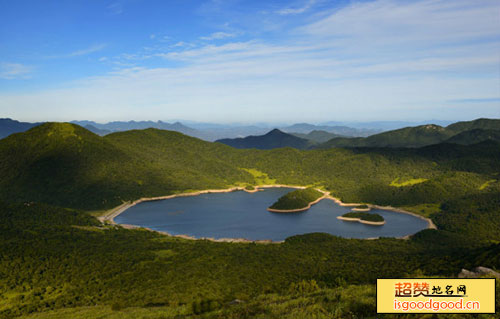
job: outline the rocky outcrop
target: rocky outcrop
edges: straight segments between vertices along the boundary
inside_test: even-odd
[[[476,278],[484,276],[492,276],[498,278],[500,278],[500,273],[486,267],[485,267],[480,266],[475,268],[471,271],[464,269],[463,268],[459,274],[458,273],[458,278]]]

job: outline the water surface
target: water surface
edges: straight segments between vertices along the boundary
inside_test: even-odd
[[[251,240],[262,240],[269,239],[275,241],[280,241],[294,235],[316,232],[323,232],[348,238],[400,237],[415,233],[427,227],[427,222],[412,215],[377,209],[370,212],[381,214],[387,222],[382,226],[375,226],[354,222],[341,221],[336,218],[350,211],[350,207],[343,207],[330,200],[323,200],[312,206],[308,211],[293,213],[272,213],[266,210],[280,197],[294,189],[288,188],[270,188],[252,194],[242,191],[223,193],[202,194],[198,196],[179,197],[165,200],[144,202],[130,208],[115,218],[115,222],[123,224],[131,224],[167,232],[174,235],[184,234],[198,238],[202,237],[223,238],[243,238]]]

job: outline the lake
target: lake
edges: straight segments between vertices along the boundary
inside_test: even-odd
[[[202,194],[197,196],[178,197],[164,200],[142,202],[128,209],[114,219],[116,223],[135,225],[169,233],[173,235],[188,235],[198,238],[202,237],[223,238],[243,238],[251,240],[266,240],[281,241],[293,235],[317,232],[323,232],[338,236],[350,238],[401,237],[415,233],[427,227],[427,222],[412,215],[384,210],[375,209],[371,211],[384,217],[386,224],[382,226],[367,225],[356,222],[341,221],[336,218],[350,211],[350,208],[341,206],[331,200],[325,199],[314,205],[308,211],[293,213],[272,213],[267,210],[278,198],[295,189],[289,188],[268,188],[255,193],[249,193],[242,191],[223,193]]]

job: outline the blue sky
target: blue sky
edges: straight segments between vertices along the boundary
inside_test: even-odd
[[[27,121],[57,120],[62,121],[87,119],[102,122],[114,120],[162,120],[181,119],[211,122],[301,122],[441,119],[446,120],[462,120],[484,117],[500,118],[500,2],[496,0],[422,0],[328,1],[324,0],[266,1],[213,0],[209,1],[173,0],[156,1],[134,0],[102,1],[95,0],[49,1],[0,0],[0,116]]]

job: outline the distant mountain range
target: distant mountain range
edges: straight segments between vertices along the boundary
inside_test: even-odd
[[[79,125],[96,134],[103,136],[113,132],[152,128],[174,131],[187,135],[209,141],[214,141],[219,139],[243,137],[251,135],[262,135],[270,131],[273,128],[265,125],[237,125],[202,123],[191,122],[189,126],[179,122],[169,123],[161,121],[115,121],[102,124],[97,122],[83,120],[85,121],[72,121],[71,123]],[[279,128],[285,132],[303,134],[308,134],[313,131],[322,131],[333,134],[331,137],[340,136],[348,136],[352,137],[363,136],[363,137],[380,132],[380,130],[376,130],[361,128],[360,129],[343,126],[331,126],[323,125],[319,126],[305,123],[301,123]],[[32,127],[42,124],[43,123],[32,123],[20,122],[9,119],[0,119],[0,139],[11,134],[25,131]],[[309,138],[318,142],[318,133]],[[320,138],[322,142],[326,140]]]
[[[116,121],[102,124],[91,121],[75,121],[71,123],[77,124],[96,134],[103,136],[115,132],[153,128],[178,132],[207,141],[216,141],[238,148],[250,148],[265,149],[281,147],[291,147],[300,149],[315,148],[348,147],[420,147],[445,142],[460,144],[471,144],[486,140],[499,140],[500,120],[496,119],[479,119],[472,121],[457,122],[444,127],[436,124],[430,124],[401,128],[394,130],[382,132],[378,129],[356,128],[338,125],[316,125],[305,123],[299,123],[274,130],[268,127],[262,126],[229,125],[204,123],[192,123],[196,128],[184,125],[180,122],[169,123],[161,121]],[[21,122],[10,119],[0,119],[0,139],[14,133],[23,132],[42,123],[33,123]],[[399,125],[407,122],[370,122],[374,126],[387,127],[392,123]],[[340,122],[327,122],[333,124]]]
[[[464,122],[457,122],[446,127],[442,127],[438,125],[431,124],[413,127],[409,127],[390,131],[365,137],[339,137],[334,134],[323,131],[313,131],[307,134],[297,133],[288,134],[276,129],[275,129],[264,135],[258,136],[251,136],[244,138],[217,140],[221,143],[238,148],[246,148],[267,149],[279,147],[291,147],[301,149],[343,147],[398,147],[413,148],[436,144],[444,142],[467,145],[481,142],[487,140],[491,140],[500,141],[500,120],[488,119],[477,119],[479,120]]]
[[[201,138],[203,139],[203,134],[197,130],[191,128],[186,126],[179,122],[171,123],[160,121],[155,122],[151,121],[115,121],[102,124],[91,121],[72,121],[71,123],[79,125],[86,128],[95,133],[99,135],[104,135],[108,134],[112,132],[134,130],[138,130],[150,128],[154,128],[173,131],[179,132],[191,136]]]
[[[41,124],[42,123],[35,123],[21,122],[14,120],[6,118],[2,118],[1,120],[0,118],[0,139],[8,136],[12,134],[26,131],[31,128]]]
[[[364,129],[368,128],[379,132],[393,130],[401,128],[413,126],[417,126],[429,124],[433,124],[442,126],[446,126],[454,123],[453,121],[437,120],[427,120],[425,121],[412,122],[406,121],[382,121],[360,122],[344,122],[332,121],[321,123],[321,125],[332,126],[346,126],[350,128],[360,129]]]
[[[310,147],[313,143],[309,140],[302,138],[289,134],[283,132],[278,129],[273,129],[273,130],[264,135],[258,136],[249,136],[244,138],[226,139],[222,139],[215,141],[237,148],[244,148],[267,149],[271,149],[285,147],[291,147],[299,149],[306,149]]]
[[[344,136],[337,134],[332,133],[321,130],[315,130],[306,134],[304,133],[289,133],[291,134],[298,137],[309,140],[316,143],[323,143],[328,141],[333,138],[338,137],[344,137]]]
[[[323,131],[334,134],[343,136],[358,137],[364,137],[372,135],[383,131],[379,129],[355,128],[349,127],[336,125],[332,126],[326,125],[316,125],[305,123],[299,123],[286,127],[280,128],[283,132],[290,133],[298,133],[307,134],[313,131]]]

